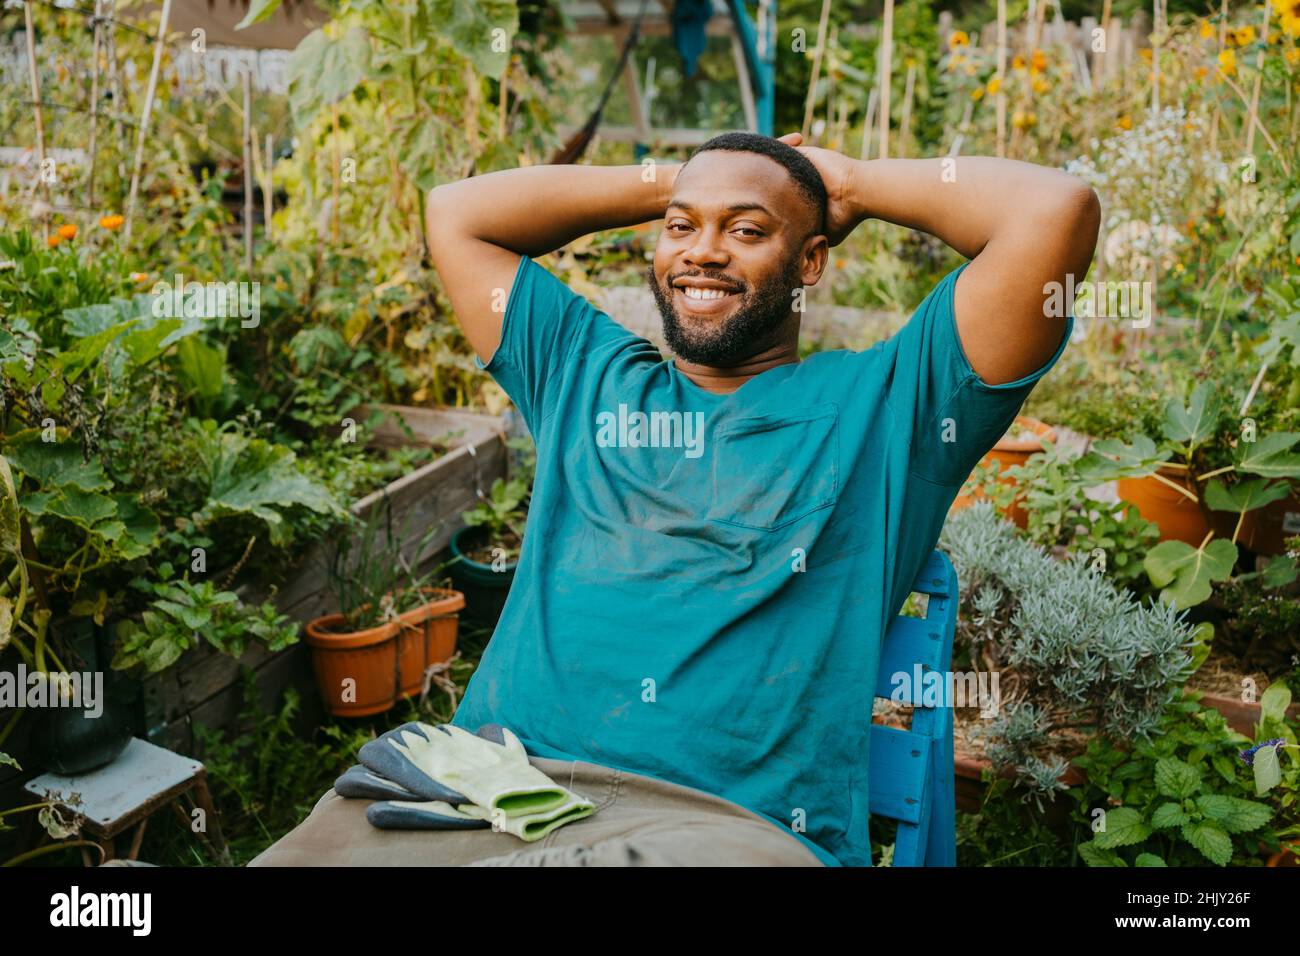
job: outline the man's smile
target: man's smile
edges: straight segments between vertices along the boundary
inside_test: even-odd
[[[715,316],[725,311],[738,301],[742,290],[731,284],[718,280],[699,277],[682,277],[672,281],[674,292],[674,303],[681,311],[699,316]]]

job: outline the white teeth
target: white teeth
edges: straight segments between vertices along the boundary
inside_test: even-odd
[[[708,289],[686,286],[682,288],[685,295],[690,298],[697,299],[718,299],[730,294],[723,290],[717,289]]]

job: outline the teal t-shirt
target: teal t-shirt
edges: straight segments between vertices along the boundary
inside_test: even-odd
[[[522,551],[504,612],[452,722],[471,729],[492,721],[513,729],[534,756],[580,760],[657,777],[721,796],[790,829],[827,864],[871,865],[868,826],[869,729],[882,637],[936,542],[950,504],[975,463],[1004,434],[1036,380],[1057,360],[1071,332],[1042,370],[1016,382],[990,387],[975,374],[961,349],[953,315],[953,286],[962,266],[942,279],[898,333],[867,351],[831,350],[763,372],[729,395],[707,393],[687,379],[647,341],[629,332],[526,256],[510,290],[500,346],[486,367],[515,403],[537,444],[537,471]]]

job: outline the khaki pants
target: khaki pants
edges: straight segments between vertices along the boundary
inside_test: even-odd
[[[525,843],[510,834],[489,829],[430,831],[379,830],[364,818],[369,801],[339,797],[331,788],[300,825],[250,862],[249,866],[760,866],[821,866],[819,859],[795,837],[776,825],[724,799],[691,788],[593,764],[532,757],[532,765],[596,805],[595,814],[559,828],[535,843]]]

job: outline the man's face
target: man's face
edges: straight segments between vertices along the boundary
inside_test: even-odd
[[[666,342],[675,355],[697,364],[718,367],[735,365],[790,336],[797,339],[799,314],[792,311],[795,289],[817,282],[826,263],[827,247],[824,238],[812,235],[818,216],[782,165],[761,154],[711,149],[694,157],[678,174],[648,279],[663,318]]]

